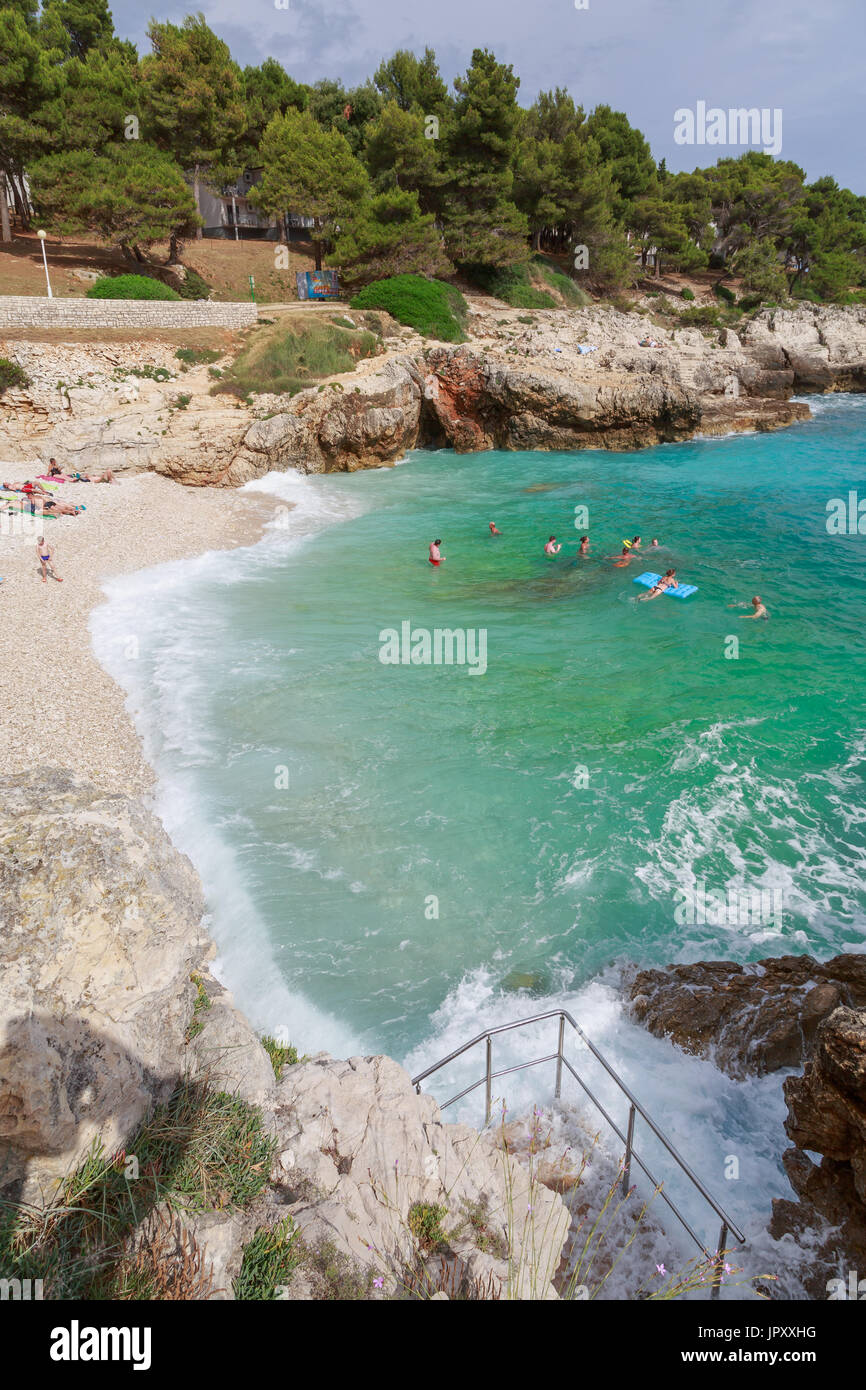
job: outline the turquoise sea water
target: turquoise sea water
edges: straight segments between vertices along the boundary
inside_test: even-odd
[[[866,399],[841,396],[814,400],[815,420],[780,433],[691,442],[634,453],[415,453],[399,468],[320,478],[273,474],[263,485],[296,505],[258,548],[157,569],[114,585],[93,626],[102,661],[126,684],[160,782],[160,808],[171,832],[204,874],[224,976],[261,1027],[285,1026],[299,1048],[388,1052],[414,1066],[434,1059],[487,1024],[564,1002],[598,1034],[631,1081],[661,1098],[684,1089],[666,1122],[694,1141],[696,1118],[723,1148],[736,1128],[767,1175],[762,1198],[784,1190],[772,1139],[756,1137],[758,1114],[778,1122],[781,1102],[761,1083],[735,1084],[630,1025],[623,1016],[616,976],[621,964],[863,950],[866,927],[866,713],[864,663],[866,537],[827,534],[827,501],[866,487]],[[380,632],[411,626],[486,631],[486,672],[472,676],[466,666],[382,664]],[[683,921],[680,890],[764,895],[775,911],[759,920]],[[638,604],[634,574],[673,565],[698,594]],[[619,570],[603,559],[635,532],[664,544],[658,559]],[[771,621],[749,622],[740,607],[760,593]],[[446,561],[438,571],[427,564],[427,545],[439,535]],[[551,532],[564,544],[554,562],[541,554]],[[592,539],[588,558],[574,556],[583,529]],[[130,633],[140,638],[137,660],[123,656]],[[589,525],[574,527],[577,506],[589,508]]]

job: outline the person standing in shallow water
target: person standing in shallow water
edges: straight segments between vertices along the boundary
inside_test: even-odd
[[[440,548],[442,543],[441,539],[437,539],[429,545],[429,561],[431,565],[438,567],[445,558],[441,555]]]
[[[548,557],[552,557],[561,551],[561,543],[557,544],[555,535],[551,535],[544,547],[544,552]]]
[[[489,524],[489,530],[491,535],[502,535],[501,531],[497,527],[495,522],[491,521]]]
[[[577,555],[585,555],[588,553],[589,543],[589,539],[587,535],[583,535],[580,539]]]

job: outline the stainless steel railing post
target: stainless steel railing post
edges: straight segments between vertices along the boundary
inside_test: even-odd
[[[485,1089],[485,1124],[489,1123],[491,1117],[492,1103],[492,1037],[488,1035],[486,1041],[486,1066]]]
[[[621,1191],[623,1198],[627,1196],[629,1188],[635,1117],[635,1107],[632,1103],[629,1112],[626,1145]]]
[[[558,1101],[561,1097],[562,1069],[562,1065],[564,1042],[565,1016],[561,1014],[559,1024],[555,1089],[555,1097]]]
[[[711,1289],[711,1299],[718,1299],[720,1296],[720,1285],[718,1281],[724,1268],[724,1259],[725,1247],[728,1236],[728,1228],[727,1224],[724,1220],[721,1226],[717,1256],[715,1261],[716,1271],[718,1276]]]

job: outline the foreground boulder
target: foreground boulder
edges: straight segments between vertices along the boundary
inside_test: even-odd
[[[51,1200],[61,1179],[81,1161],[95,1138],[111,1153],[176,1083],[180,1075],[207,1069],[219,1083],[257,1100],[271,1067],[248,1023],[232,1007],[230,996],[209,975],[204,962],[213,949],[202,928],[203,899],[200,882],[189,860],[175,849],[159,822],[136,799],[105,793],[56,770],[44,769],[0,779],[0,1192],[36,1203]],[[191,1026],[201,1001],[207,1024]]]
[[[556,1298],[553,1282],[571,1219],[561,1197],[529,1173],[530,1169],[500,1148],[495,1134],[479,1133],[465,1125],[444,1123],[434,1098],[414,1093],[408,1074],[388,1057],[354,1057],[342,1062],[323,1054],[287,1069],[276,1093],[274,1112],[280,1153],[274,1176],[307,1248],[314,1252],[331,1249],[384,1282],[383,1294],[413,1291],[420,1296]],[[435,1208],[442,1237],[419,1249],[417,1229]],[[317,1296],[302,1278],[288,1296]]]
[[[719,961],[680,964],[638,973],[630,986],[633,1015],[657,1036],[666,1036],[687,1052],[710,1057],[720,1068],[735,1078],[797,1066],[809,1055],[820,1024],[840,1003],[856,1008],[866,1007],[866,956],[850,954],[819,963],[808,955],[770,958],[748,965]]]

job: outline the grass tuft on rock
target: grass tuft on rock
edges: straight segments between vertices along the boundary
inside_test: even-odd
[[[286,1065],[296,1065],[300,1059],[296,1048],[291,1044],[282,1044],[270,1035],[264,1035],[261,1040],[262,1045],[270,1058],[276,1079],[281,1080],[282,1069]]]
[[[376,334],[365,330],[349,330],[311,315],[307,319],[274,325],[252,335],[243,350],[211,389],[213,393],[225,392],[233,394],[244,400],[253,393],[293,394],[315,385],[324,378],[353,370],[359,361],[373,356],[379,349],[380,341]]]
[[[29,378],[23,368],[18,364],[5,358],[0,358],[0,396],[9,388],[24,388],[30,384]]]
[[[161,1283],[168,1287],[174,1277],[158,1270],[163,1223],[151,1228],[147,1223],[160,1210],[173,1219],[183,1214],[247,1208],[268,1185],[276,1141],[263,1130],[261,1113],[236,1097],[185,1078],[137,1130],[125,1148],[109,1155],[97,1141],[85,1159],[64,1183],[53,1203],[45,1209],[0,1207],[0,1265],[11,1277],[43,1279],[45,1298],[82,1299],[149,1296],[120,1290]],[[202,1272],[194,1248],[186,1250],[186,1273],[179,1286],[194,1287]],[[138,1263],[140,1250],[149,1243],[152,1251]]]
[[[244,1248],[241,1270],[233,1285],[235,1299],[243,1301],[273,1301],[281,1298],[281,1288],[287,1285],[303,1257],[297,1230],[290,1215],[272,1227],[260,1227]]]

